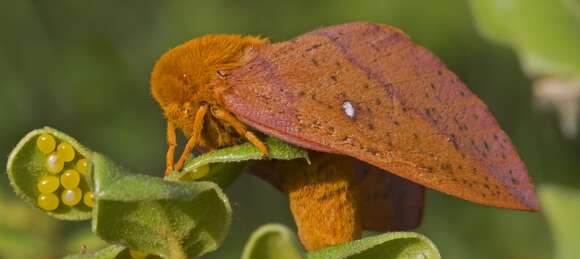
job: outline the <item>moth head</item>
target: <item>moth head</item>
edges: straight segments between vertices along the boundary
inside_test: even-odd
[[[231,35],[208,35],[191,40],[171,49],[161,56],[155,65],[150,80],[152,94],[163,110],[168,120],[173,120],[179,128],[180,122],[192,119],[198,107],[203,104],[216,105],[221,105],[220,97],[216,95],[214,90],[216,86],[223,82],[223,78],[228,71],[239,67],[242,63],[243,57],[253,47],[263,44],[265,40],[249,36]]]

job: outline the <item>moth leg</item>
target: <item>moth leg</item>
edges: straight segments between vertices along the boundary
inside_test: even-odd
[[[254,133],[246,129],[246,126],[242,123],[239,120],[229,113],[223,110],[215,107],[212,111],[213,115],[217,118],[225,121],[231,125],[240,135],[245,137],[248,141],[258,148],[263,157],[268,157],[269,153],[267,146],[258,138],[256,137]]]
[[[268,157],[269,155],[268,147],[252,132],[250,131],[246,131],[244,135],[245,138],[251,143],[258,148],[263,157]]]
[[[197,111],[195,116],[194,121],[192,132],[190,137],[182,153],[180,158],[175,166],[175,170],[179,171],[183,168],[184,164],[195,146],[199,141],[201,135],[201,131],[203,130],[204,119],[206,114],[208,110],[208,106],[207,104],[200,107]]]
[[[166,169],[164,173],[164,175],[168,175],[173,169],[173,167],[175,152],[177,144],[176,140],[175,129],[174,123],[168,120],[167,125],[167,129],[166,136],[168,145],[168,149],[166,155]]]

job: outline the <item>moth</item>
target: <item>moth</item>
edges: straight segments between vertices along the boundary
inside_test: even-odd
[[[381,189],[380,175],[392,173],[413,185],[423,186],[482,205],[530,211],[539,210],[533,185],[515,147],[481,100],[474,94],[436,57],[424,48],[414,43],[399,29],[385,25],[362,22],[355,22],[318,29],[285,42],[273,43],[261,37],[233,35],[208,35],[193,39],[166,52],[155,64],[150,81],[152,94],[161,107],[167,120],[167,172],[181,169],[190,152],[197,147],[209,150],[249,141],[257,147],[264,156],[268,156],[268,149],[259,138],[263,133],[316,152],[313,163],[319,170],[311,170],[306,166],[278,166],[284,170],[309,172],[301,182],[311,188],[322,188],[319,183],[334,177],[346,183],[345,187],[332,187],[346,192],[359,188],[358,196],[345,199],[360,199],[366,189]],[[308,221],[308,214],[302,215],[292,207],[299,229],[300,238],[309,250],[355,238],[360,235],[361,225],[353,221],[349,236],[337,240],[325,241],[324,232],[337,231],[333,223],[319,229],[301,229],[300,224]],[[379,180],[363,184],[352,176],[356,171],[355,163],[374,169],[367,173]],[[188,139],[182,155],[175,164],[176,129],[181,129]],[[358,215],[364,204],[360,203],[343,216]],[[324,207],[328,211],[342,216],[340,209]],[[415,197],[423,190],[413,187]],[[295,179],[278,181],[282,183],[299,181]],[[331,166],[349,161],[341,167]],[[301,203],[300,210],[309,204]]]

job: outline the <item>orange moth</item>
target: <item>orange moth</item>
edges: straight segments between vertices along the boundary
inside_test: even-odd
[[[270,176],[264,176],[264,170],[256,170],[256,174],[268,179],[289,195],[292,210],[298,226],[301,240],[307,249],[314,249],[359,238],[361,229],[389,230],[398,228],[394,224],[380,222],[400,213],[392,211],[380,213],[380,209],[366,206],[392,205],[390,209],[398,209],[403,201],[388,195],[374,195],[386,188],[382,184],[405,184],[394,193],[407,193],[419,205],[412,208],[411,222],[398,226],[403,229],[418,224],[422,202],[422,185],[470,201],[490,206],[532,211],[538,210],[538,202],[526,168],[509,138],[500,128],[484,103],[467,88],[455,74],[447,69],[443,63],[426,49],[413,43],[408,36],[396,28],[372,23],[357,22],[319,29],[285,42],[273,43],[259,37],[232,35],[208,35],[191,40],[168,51],[156,63],[151,78],[151,92],[161,107],[167,120],[167,172],[181,169],[192,148],[213,149],[250,141],[267,157],[269,149],[259,140],[260,132],[313,151],[313,165],[272,160]],[[184,152],[175,164],[176,128],[181,129],[188,139]],[[404,179],[389,180],[387,171]],[[362,178],[357,175],[357,168],[366,168]],[[329,224],[318,224],[323,219]]]

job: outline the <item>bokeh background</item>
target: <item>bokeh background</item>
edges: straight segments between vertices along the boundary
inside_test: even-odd
[[[228,33],[260,35],[275,41],[283,41],[319,27],[359,20],[395,25],[440,57],[488,106],[506,132],[510,135],[536,184],[555,183],[580,189],[580,141],[562,137],[556,114],[539,111],[535,108],[530,79],[523,73],[517,57],[513,50],[488,41],[478,34],[468,1],[455,0],[424,1],[418,0],[392,1],[348,0],[326,1],[281,1],[247,0],[182,1],[126,0],[74,1],[0,0],[0,155],[0,164],[6,164],[7,155],[20,138],[30,130],[44,126],[51,126],[70,134],[87,146],[112,158],[133,171],[161,175],[164,168],[165,139],[164,122],[159,108],[149,93],[149,74],[156,59],[168,49],[191,38],[210,33]],[[431,238],[439,248],[444,258],[457,259],[520,258],[530,259],[553,258],[554,246],[546,219],[541,213],[528,213],[484,207],[450,197],[434,191],[429,191],[424,223],[417,231]],[[90,235],[88,222],[73,223],[56,221],[17,199],[3,175],[0,179],[0,258],[57,258],[67,253],[77,252],[84,242],[90,250],[102,244]],[[273,222],[283,223],[295,229],[286,199],[272,187],[251,176],[244,176],[227,190],[235,213],[231,232],[223,247],[206,258],[239,258],[244,244],[252,231],[264,223]]]

